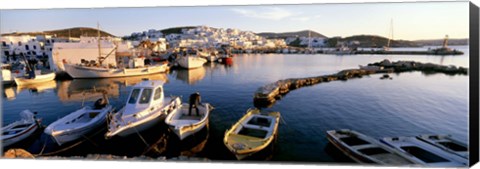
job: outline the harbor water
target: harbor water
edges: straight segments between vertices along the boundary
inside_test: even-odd
[[[407,60],[465,67],[469,66],[468,46],[455,47],[466,54],[457,56],[397,55],[369,55],[279,54],[249,54],[235,55],[233,65],[226,65],[214,63],[206,63],[202,68],[191,70],[172,70],[168,73],[148,76],[106,79],[81,79],[57,81],[40,85],[23,87],[5,87],[2,108],[3,126],[20,118],[18,113],[25,109],[39,112],[37,116],[43,119],[42,124],[47,125],[85,105],[92,105],[102,94],[84,94],[84,90],[99,89],[108,91],[110,101],[118,111],[124,104],[133,85],[144,79],[159,80],[165,81],[165,95],[182,96],[182,102],[188,102],[188,96],[196,91],[200,92],[203,101],[216,107],[211,113],[209,126],[201,139],[193,138],[197,143],[184,149],[197,149],[185,154],[183,150],[184,144],[174,139],[175,135],[171,134],[164,139],[168,130],[160,123],[156,129],[134,136],[103,141],[103,132],[96,140],[85,142],[86,146],[79,151],[67,150],[61,154],[65,156],[80,156],[93,153],[134,156],[145,154],[147,147],[159,143],[167,151],[158,151],[158,155],[170,157],[181,155],[200,157],[212,160],[236,160],[223,144],[223,136],[226,130],[242,117],[248,108],[253,107],[253,94],[259,87],[282,79],[324,75],[387,59],[392,61]],[[397,74],[391,74],[392,80],[380,80],[381,74],[372,75],[357,79],[324,83],[291,91],[269,108],[263,108],[262,111],[279,111],[282,116],[278,136],[272,151],[268,152],[270,160],[277,161],[306,162],[351,162],[328,143],[325,131],[344,128],[353,129],[376,138],[391,136],[413,136],[421,134],[449,134],[467,144],[468,136],[469,77],[464,75],[426,74],[419,72],[408,72]],[[49,150],[53,151],[58,148],[45,148],[46,135],[42,134],[22,147],[34,153]],[[131,144],[125,139],[138,140],[141,135],[147,141],[131,141],[139,144]],[[174,152],[178,149],[182,149],[182,153]]]

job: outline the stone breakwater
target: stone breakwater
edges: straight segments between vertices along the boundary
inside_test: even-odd
[[[360,78],[366,75],[384,73],[396,73],[414,71],[420,71],[429,74],[438,73],[442,73],[450,75],[468,75],[468,68],[454,66],[452,65],[448,66],[429,63],[424,63],[412,61],[402,61],[392,62],[386,59],[380,62],[371,63],[366,66],[361,66],[357,69],[351,69],[343,70],[335,74],[326,75],[302,78],[294,78],[279,80],[273,83],[265,85],[265,86],[258,88],[254,95],[254,105],[257,107],[267,107],[273,105],[274,102],[282,96],[287,94],[288,92],[299,88],[316,84],[339,80],[345,81],[352,78]]]

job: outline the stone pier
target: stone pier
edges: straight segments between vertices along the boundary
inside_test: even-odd
[[[371,63],[366,66],[361,66],[357,69],[351,69],[343,70],[335,74],[326,75],[302,78],[294,78],[279,80],[273,83],[265,85],[265,86],[258,88],[254,95],[254,105],[257,107],[267,107],[272,105],[278,99],[285,95],[290,91],[303,87],[332,81],[341,80],[345,81],[354,78],[360,78],[366,75],[385,73],[396,73],[412,71],[420,71],[426,73],[442,73],[450,75],[468,75],[468,68],[458,67],[452,65],[448,66],[429,63],[424,63],[412,61],[402,61],[392,62],[386,59],[380,62]]]

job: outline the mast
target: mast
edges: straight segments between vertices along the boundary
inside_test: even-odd
[[[392,40],[393,40],[393,19],[391,19],[389,34],[388,36],[390,37],[388,37],[387,46],[384,48],[387,50],[389,50],[390,45]]]
[[[97,34],[98,38],[97,41],[98,47],[98,51],[99,55],[98,56],[99,64],[102,65],[103,60],[101,58],[101,51],[100,36],[99,24],[97,21]]]

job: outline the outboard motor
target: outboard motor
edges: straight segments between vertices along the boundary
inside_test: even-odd
[[[107,104],[106,100],[102,98],[98,99],[94,104],[94,109],[100,109],[104,108]]]

